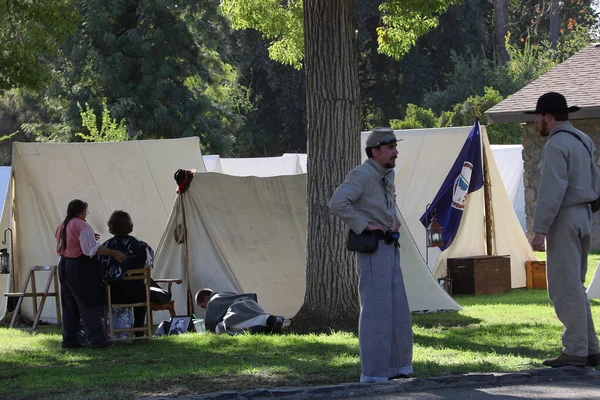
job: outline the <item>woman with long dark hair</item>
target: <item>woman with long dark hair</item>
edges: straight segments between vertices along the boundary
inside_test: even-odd
[[[59,277],[61,284],[62,323],[63,337],[62,346],[64,349],[81,347],[77,334],[80,320],[82,321],[85,334],[90,347],[105,347],[108,343],[104,334],[101,319],[103,315],[104,297],[104,288],[95,257],[96,254],[110,256],[119,262],[126,261],[126,256],[121,252],[103,247],[97,242],[98,237],[86,220],[88,204],[81,200],[71,200],[68,205],[66,217],[56,230],[55,234],[57,255],[61,256],[59,267]]]

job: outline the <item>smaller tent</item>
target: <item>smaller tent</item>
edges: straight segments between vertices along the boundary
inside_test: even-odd
[[[285,153],[284,152],[283,157],[298,157],[298,158],[302,173],[307,173],[307,154],[305,153]]]
[[[243,177],[248,176],[266,177],[286,175],[294,175],[303,173],[298,157],[291,157],[283,156],[281,157],[249,158],[220,158],[221,171],[214,171],[233,176],[239,176]]]
[[[203,155],[202,157],[205,165],[206,171],[207,172],[215,172],[222,173],[222,168],[219,155]]]
[[[180,314],[187,303],[186,290],[192,295],[205,286],[217,291],[252,292],[258,294],[259,303],[270,313],[292,318],[301,307],[305,295],[307,206],[306,175],[267,177],[238,177],[212,173],[197,173],[186,192],[180,195],[173,209],[156,256],[154,277],[180,276],[185,278],[185,285],[174,287],[174,297]],[[461,308],[440,286],[425,264],[404,222],[401,232],[401,262],[410,310],[446,309],[456,310]]]

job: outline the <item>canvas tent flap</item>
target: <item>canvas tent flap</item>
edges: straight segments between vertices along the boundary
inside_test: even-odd
[[[193,168],[201,171],[205,170],[200,151],[199,138],[138,141],[111,143],[13,143],[14,207],[4,208],[9,217],[3,219],[14,231],[14,247],[15,281],[19,289],[29,267],[35,265],[52,265],[58,262],[55,247],[54,231],[64,217],[68,202],[76,198],[87,201],[89,212],[88,221],[103,241],[111,237],[106,224],[111,213],[119,208],[130,213],[134,223],[134,235],[145,241],[153,248],[157,247],[176,197],[176,186],[173,175],[177,168]],[[43,320],[56,320],[53,299],[44,306]],[[26,317],[31,317],[31,306],[25,302],[21,310]]]
[[[259,302],[268,313],[292,317],[297,313],[303,302],[305,292],[307,211],[306,206],[306,175],[254,178],[244,178],[206,173],[196,175],[188,191],[182,197],[186,215],[190,273],[190,284],[192,295],[205,286],[217,291],[252,292],[257,293]],[[403,227],[401,233],[401,254],[405,285],[411,310],[451,309],[456,310],[461,308],[440,287],[421,257],[407,228]],[[156,277],[184,276],[184,246],[175,242],[174,228],[181,223],[182,213],[176,204],[160,245],[155,268]],[[173,287],[176,304],[186,305],[185,287]],[[196,307],[195,313],[202,312]]]

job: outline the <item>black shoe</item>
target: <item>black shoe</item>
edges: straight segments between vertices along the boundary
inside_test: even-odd
[[[282,316],[278,316],[274,319],[272,327],[272,331],[274,334],[278,334],[281,333],[282,327],[283,327],[284,319]]]
[[[90,342],[89,347],[92,348],[102,348],[110,346],[112,343],[113,342],[105,341],[99,341],[101,342],[91,343]]]
[[[400,374],[389,378],[389,380],[402,379],[406,379],[410,377],[408,374]]]
[[[591,354],[587,356],[586,366],[592,367],[596,367],[600,366],[600,353],[595,353],[597,354]]]
[[[79,343],[61,343],[61,346],[63,350],[72,349],[78,349],[84,347]]]

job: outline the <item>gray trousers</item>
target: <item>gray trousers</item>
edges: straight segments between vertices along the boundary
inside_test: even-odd
[[[412,324],[400,264],[400,256],[398,248],[394,245],[388,245],[379,240],[379,249],[373,254],[357,253],[357,262],[359,278],[359,290],[361,306],[359,325],[359,342],[361,366],[362,371],[361,382],[387,382],[388,378],[403,374],[409,374],[413,372],[412,365]]]
[[[547,280],[549,296],[558,318],[563,324],[562,342],[566,355],[585,357],[589,354],[596,354],[600,352],[584,284],[587,268],[587,258],[591,243],[591,211],[588,205],[584,204],[561,209],[546,236],[547,248]]]

